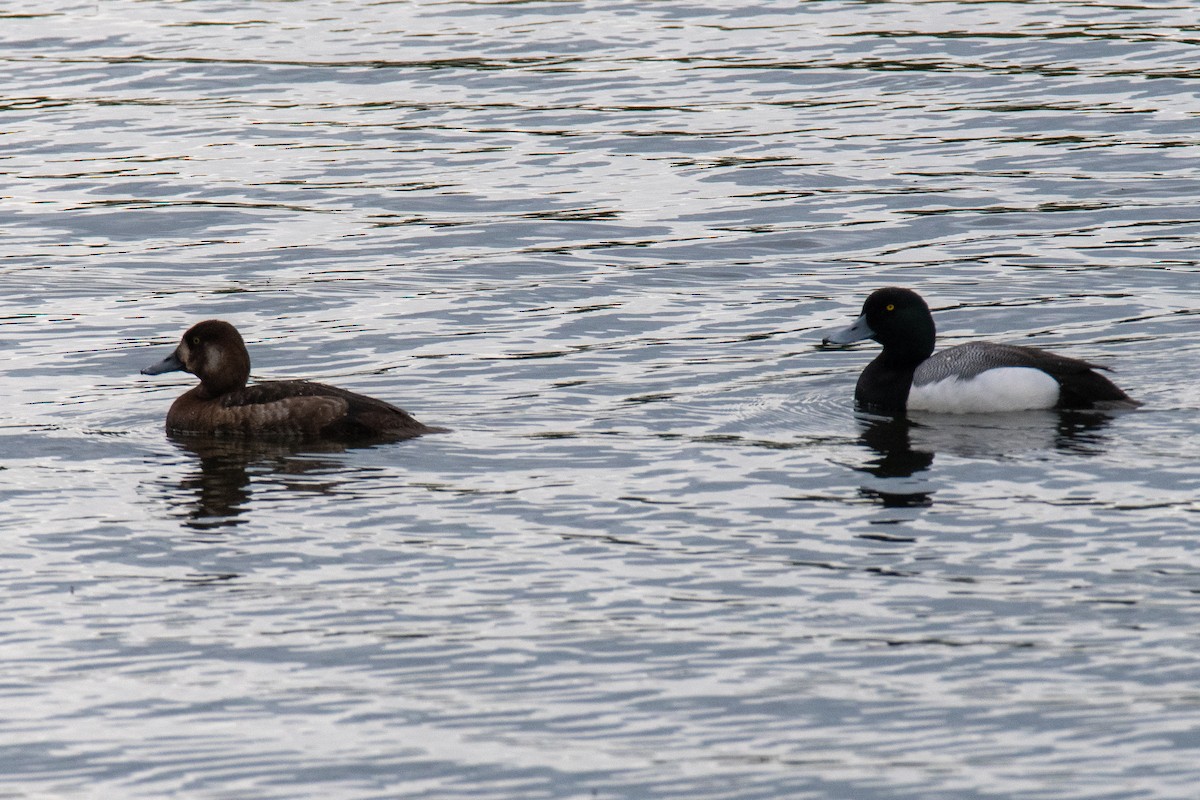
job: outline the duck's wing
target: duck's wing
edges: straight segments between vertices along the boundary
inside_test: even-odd
[[[1037,369],[1053,376],[1080,374],[1096,369],[1109,369],[1104,366],[1054,353],[1033,347],[987,342],[973,342],[941,350],[920,364],[914,374],[914,383],[921,385],[953,377],[967,380],[992,369],[1011,367]]]
[[[384,401],[325,384],[306,381],[271,381],[254,384],[222,396],[221,405],[231,413],[240,413],[252,418],[266,429],[288,432],[292,430],[305,436],[338,438],[417,435],[435,430],[422,424],[405,411]]]
[[[281,381],[256,384],[220,396],[220,408],[214,410],[226,427],[237,428],[248,435],[273,435],[311,437],[319,436],[321,431],[347,415],[350,403],[344,398],[313,389],[314,385],[299,381]]]

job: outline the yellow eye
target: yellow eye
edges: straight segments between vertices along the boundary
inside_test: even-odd
[[[198,346],[201,342],[201,340],[199,336],[193,336],[192,338],[191,336],[191,341],[192,345],[194,345]]]
[[[894,304],[887,304],[886,306],[886,310],[890,312],[890,311],[894,311],[895,307]]]

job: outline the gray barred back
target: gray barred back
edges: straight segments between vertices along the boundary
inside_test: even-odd
[[[992,369],[1007,367],[1022,367],[1038,369],[1056,377],[1064,375],[1077,374],[1104,367],[1080,360],[1062,356],[1037,348],[987,342],[972,342],[946,349],[935,354],[920,364],[914,372],[913,384],[919,386],[934,383],[952,377],[966,380]]]

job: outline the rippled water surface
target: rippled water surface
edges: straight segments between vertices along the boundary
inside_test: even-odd
[[[1197,313],[1200,309],[1200,28],[1193,3],[1015,2],[180,2],[103,0],[0,5],[0,318],[5,357],[1,434],[0,797],[293,798],[1088,798],[1195,798],[1200,781],[1200,493]],[[853,383],[875,346],[829,351],[815,344],[880,285],[912,285],[934,306],[943,345],[982,337],[1029,343],[1103,362],[1144,408],[1113,416],[1049,413],[886,420],[854,413]],[[247,336],[257,377],[311,377],[379,396],[453,432],[374,448],[255,446],[167,438],[162,417],[189,376],[141,377],[192,321],[228,318]]]

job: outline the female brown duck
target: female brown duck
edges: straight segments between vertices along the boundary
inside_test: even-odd
[[[247,386],[250,370],[249,356],[243,338],[231,324],[220,320],[209,320],[194,325],[183,336],[175,351],[162,361],[141,371],[148,376],[180,370],[196,375],[201,383],[175,400],[167,414],[166,427],[171,433],[275,438],[357,440],[396,440],[444,430],[424,425],[406,412],[385,402],[331,386],[305,381],[270,381]]]

